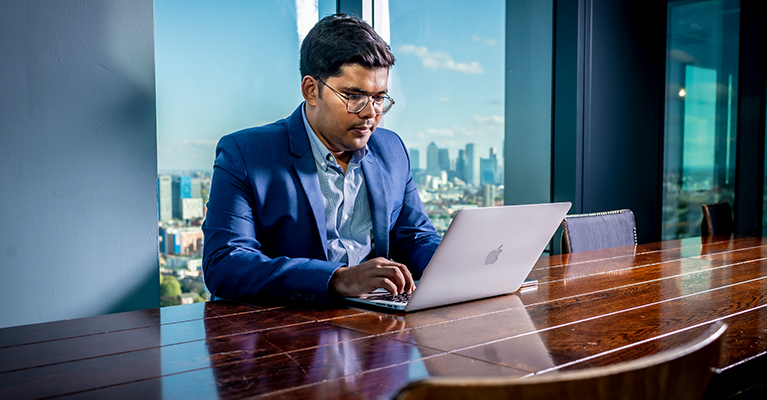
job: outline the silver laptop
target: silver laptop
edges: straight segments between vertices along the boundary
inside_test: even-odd
[[[408,312],[450,304],[516,292],[520,288],[571,206],[570,202],[463,209],[456,214],[434,255],[413,292],[410,296],[391,296],[381,289],[359,297],[346,297],[349,301]]]

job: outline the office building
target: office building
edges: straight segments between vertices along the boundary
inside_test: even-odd
[[[440,148],[438,152],[438,167],[440,171],[444,171],[446,172],[451,171],[451,162],[449,156],[449,150],[446,148]]]
[[[170,228],[165,230],[166,253],[172,255],[200,256],[201,254],[203,243],[203,234],[201,228],[197,227],[183,227],[181,228]]]
[[[199,198],[189,198],[181,199],[180,219],[186,221],[194,219],[200,219],[204,217],[203,199],[198,197]]]
[[[480,184],[484,186],[485,185],[495,185],[496,180],[495,176],[496,166],[496,162],[494,159],[490,159],[480,158]]]
[[[185,221],[191,219],[202,218],[204,214],[204,203],[202,197],[201,179],[188,176],[174,176],[172,181],[173,209],[173,218]]]
[[[440,150],[434,142],[431,142],[427,148],[427,159],[426,170],[428,174],[435,175],[440,171],[440,162],[439,158]]]
[[[475,143],[467,143],[465,149],[464,180],[467,184],[478,188],[480,184],[480,157],[478,153],[477,144]]]
[[[492,160],[492,170],[494,178],[493,184],[497,185],[502,184],[502,179],[500,179],[502,175],[499,167],[499,157],[497,153],[497,149],[494,145],[489,148],[489,159]]]
[[[410,155],[411,171],[414,172],[420,170],[420,155],[419,150],[415,149],[410,149]]]
[[[174,176],[172,182],[173,210],[173,217],[177,219],[182,219],[182,199],[191,198],[191,177],[187,176]]]
[[[200,178],[196,177],[192,177],[190,181],[190,198],[202,198],[202,182]]]
[[[458,149],[458,156],[455,163],[455,177],[459,179],[465,183],[465,168],[466,164],[465,159],[465,149]]]
[[[158,208],[159,220],[167,222],[173,220],[173,200],[172,177],[168,175],[160,175],[158,178]]]
[[[495,184],[482,184],[482,191],[483,207],[490,207],[495,206],[495,200],[497,192]]]

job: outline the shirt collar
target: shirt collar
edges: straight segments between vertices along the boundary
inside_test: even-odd
[[[307,120],[305,110],[305,102],[301,108],[303,121],[311,147],[315,162],[326,172],[329,166],[337,166],[337,162],[332,154],[322,142]],[[356,150],[353,154],[350,164],[355,163],[359,163],[369,152],[367,143],[363,148]]]

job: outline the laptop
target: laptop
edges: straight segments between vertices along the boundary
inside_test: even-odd
[[[345,300],[374,307],[380,307],[408,312],[505,294],[517,292],[551,239],[571,206],[570,202],[462,209],[455,216],[411,296],[392,296],[382,289],[357,297],[344,297]]]

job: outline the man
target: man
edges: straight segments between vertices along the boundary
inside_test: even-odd
[[[223,137],[218,144],[207,214],[203,227],[205,238],[203,264],[206,286],[218,298],[244,298],[260,295],[274,298],[326,302],[336,296],[357,296],[382,287],[394,295],[414,290],[413,275],[421,275],[441,240],[424,211],[412,178],[407,151],[402,141],[394,132],[377,128],[382,116],[394,105],[387,93],[388,71],[395,61],[390,48],[367,23],[357,18],[339,14],[321,19],[307,35],[302,45],[300,65],[302,94],[305,100],[290,117],[262,127],[243,130]]]

